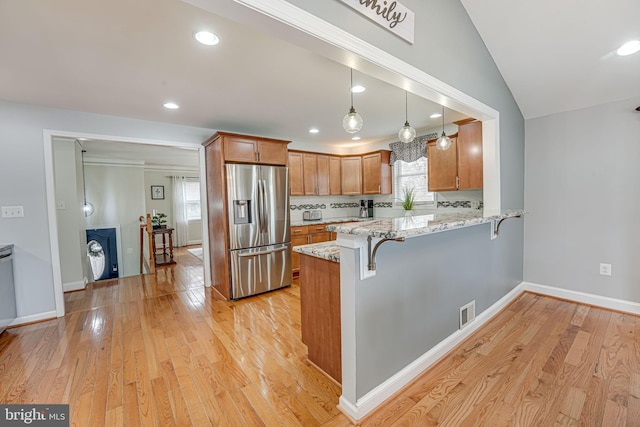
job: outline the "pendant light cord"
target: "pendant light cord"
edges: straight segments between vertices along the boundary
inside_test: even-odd
[[[442,131],[444,135],[444,126],[445,122],[444,115],[444,105],[442,105]]]
[[[349,88],[351,103],[351,109],[353,109],[353,70],[351,67],[350,71],[351,75],[350,80],[350,88]]]
[[[405,121],[407,125],[408,123],[408,95],[406,90],[405,92]]]
[[[81,150],[82,166],[83,187],[84,205],[82,206],[86,206],[87,203],[86,198],[86,191],[85,172],[84,153],[87,151],[85,150]]]

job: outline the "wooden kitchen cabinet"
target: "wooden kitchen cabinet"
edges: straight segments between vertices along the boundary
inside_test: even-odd
[[[377,152],[369,153],[362,155],[362,194],[392,194],[392,177],[390,161],[390,151],[386,150],[382,150]]]
[[[330,164],[329,155],[320,154],[308,152],[289,151],[290,196],[305,196],[330,195]]]
[[[292,247],[308,244],[324,242],[335,239],[333,236],[336,233],[332,233],[326,230],[327,223],[321,224],[314,224],[306,226],[295,226],[291,227],[291,241]],[[292,271],[295,277],[299,272],[299,254],[293,250],[292,255]]]
[[[457,165],[457,137],[451,137],[452,143],[451,147],[446,150],[439,150],[435,144],[435,140],[427,142],[428,176],[428,189],[430,192],[453,191],[457,190],[457,176],[458,172]]]
[[[341,158],[336,156],[329,156],[329,195],[342,195],[341,176]]]
[[[316,177],[317,185],[317,195],[330,195],[330,160],[328,155],[324,155],[318,154],[316,157],[316,169],[317,173]]]
[[[301,254],[300,289],[301,339],[308,349],[308,357],[311,362],[329,376],[341,384],[342,365],[341,352],[340,272],[340,263]]]
[[[290,196],[304,196],[303,171],[303,154],[299,152],[294,152],[290,151],[288,155],[289,178]]]
[[[457,134],[451,137],[453,145],[447,150],[438,150],[435,145],[435,140],[429,141],[427,145],[428,169],[428,183],[429,191],[437,192],[442,191],[451,191],[473,189],[481,189],[483,185],[482,127],[482,122],[475,121],[459,125]]]
[[[482,139],[482,122],[477,121],[459,126],[458,131],[457,151],[458,155],[458,190],[473,189],[479,189],[483,187],[483,162]]]
[[[230,162],[249,163],[275,165],[287,165],[288,154],[287,149],[287,144],[291,141],[287,141],[221,132],[216,133],[223,140],[224,162]]]
[[[362,156],[346,156],[341,158],[341,177],[342,195],[358,195],[362,194]]]

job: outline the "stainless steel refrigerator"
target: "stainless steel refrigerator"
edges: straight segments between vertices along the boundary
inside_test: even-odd
[[[292,283],[291,260],[290,221],[289,211],[288,172],[287,167],[243,164],[226,164],[230,251],[229,255],[231,270],[231,299],[237,299],[288,286]]]

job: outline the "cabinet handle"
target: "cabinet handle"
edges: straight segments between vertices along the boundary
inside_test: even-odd
[[[260,152],[257,152],[258,160],[259,162],[261,159],[261,157]]]
[[[379,184],[378,189],[378,193],[381,193],[381,187]]]
[[[294,233],[299,233],[303,230],[294,230]]]
[[[309,244],[312,243],[312,239],[311,234],[310,236],[309,234],[307,239]]]
[[[258,153],[257,151],[255,152],[254,153],[254,157],[256,162],[260,161],[259,160]]]
[[[459,178],[460,177],[456,176],[456,188],[459,188]]]

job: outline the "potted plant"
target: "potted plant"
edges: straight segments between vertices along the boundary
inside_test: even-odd
[[[152,221],[153,229],[164,228],[166,228],[167,220],[167,215],[163,213],[158,213],[152,217]]]
[[[401,200],[403,209],[405,210],[405,215],[411,215],[412,210],[414,209],[415,203],[415,193],[414,188],[406,188],[406,186],[403,190],[403,196]]]

